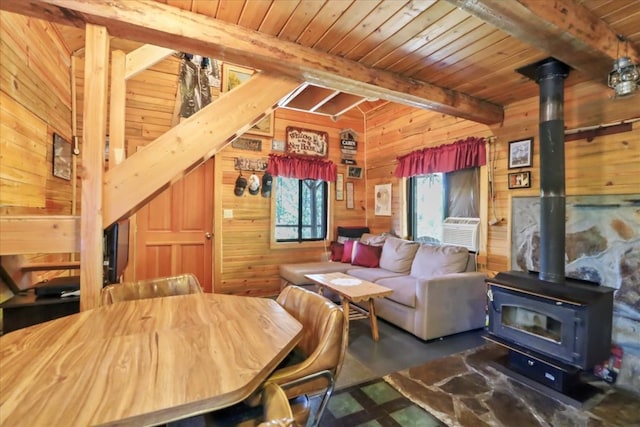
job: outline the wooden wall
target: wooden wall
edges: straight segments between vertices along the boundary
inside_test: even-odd
[[[507,106],[504,123],[491,127],[423,110],[391,104],[364,115],[358,111],[334,121],[326,117],[280,109],[276,111],[275,140],[285,140],[285,127],[292,126],[328,131],[330,141],[329,158],[340,165],[339,130],[353,128],[359,135],[358,165],[365,168],[363,179],[350,180],[355,184],[355,209],[346,209],[346,201],[335,201],[334,186],[331,195],[333,219],[332,233],[338,225],[368,225],[375,232],[392,231],[404,236],[406,225],[402,213],[401,182],[393,177],[396,157],[415,149],[449,143],[468,136],[497,137],[490,149],[495,150],[495,197],[492,204],[488,199],[488,173],[484,167],[485,218],[494,213],[502,222],[490,227],[483,222],[484,267],[489,271],[504,270],[509,262],[510,196],[539,193],[538,158],[539,149],[534,145],[531,189],[507,190],[506,154],[509,141],[533,136],[538,144],[538,100],[536,96]],[[54,130],[71,142],[73,122],[71,56],[75,56],[75,87],[77,91],[77,111],[82,111],[84,67],[81,52],[69,53],[49,23],[1,12],[0,111],[2,115],[1,140],[3,155],[0,200],[0,214],[71,214],[73,207],[72,182],[51,176],[52,135]],[[262,152],[254,152],[227,147],[216,156],[214,191],[215,212],[214,288],[216,292],[247,294],[274,294],[279,288],[277,266],[284,262],[319,260],[325,252],[324,246],[271,245],[271,200],[247,194],[238,198],[232,193],[237,173],[233,166],[234,157],[267,157],[271,147],[271,138],[263,138]],[[567,194],[607,194],[637,192],[640,174],[635,173],[638,160],[638,126],[636,122],[630,135],[614,135],[567,143]],[[175,123],[178,59],[170,57],[127,82],[126,139],[129,154],[158,137]],[[566,89],[565,121],[567,129],[604,124],[640,116],[640,96],[616,100],[610,99],[612,91],[602,85],[583,83]],[[386,183],[393,184],[392,217],[374,216],[374,186]],[[130,51],[136,46],[112,39],[112,48]],[[18,181],[21,189],[30,188],[34,191],[5,192]],[[26,152],[37,158],[29,158],[30,169],[20,166]],[[82,134],[82,116],[77,114],[77,136]],[[347,182],[346,165],[338,167]],[[4,196],[23,199],[6,202]],[[225,212],[232,212],[232,218],[225,218]]]
[[[285,141],[285,130],[287,126],[292,126],[329,132],[329,158],[339,165],[339,172],[346,174],[346,166],[340,165],[339,131],[350,128],[359,134],[361,143],[357,159],[360,166],[364,166],[364,134],[363,115],[356,110],[339,118],[335,121],[325,116],[314,115],[279,108],[275,114],[274,138],[246,134],[247,138],[262,139],[262,152],[257,152],[237,149],[229,145],[216,156],[214,184],[214,231],[213,288],[215,292],[255,295],[276,295],[280,288],[278,265],[284,262],[318,260],[326,253],[324,245],[287,246],[284,250],[280,244],[273,248],[270,241],[271,219],[271,199],[248,195],[248,191],[241,197],[236,197],[233,191],[238,173],[234,168],[234,158],[239,157],[250,159],[266,159],[271,150],[272,139]],[[127,155],[133,155],[138,148],[148,144],[161,135],[180,119],[176,116],[178,85],[179,58],[172,56],[127,81],[125,128]],[[331,188],[331,204],[334,217],[333,231],[337,225],[360,225],[365,223],[364,179],[355,181],[355,209],[346,209],[346,201],[335,202],[335,187]],[[75,73],[78,96],[78,111],[82,111],[84,72],[83,60],[78,60]],[[136,280],[134,265],[131,261],[125,272],[125,280]],[[130,248],[130,260],[135,259],[136,237],[133,233]],[[129,51],[136,46],[112,44],[112,48],[121,48]],[[212,98],[218,98],[219,90],[212,86]],[[82,135],[82,117],[78,119],[78,134]],[[225,218],[225,211],[234,213],[232,218]],[[243,172],[247,178],[251,173]],[[117,40],[113,43],[123,43]]]
[[[376,231],[403,230],[401,182],[393,177],[397,156],[424,147],[441,145],[469,136],[496,137],[495,142],[491,144],[491,156],[495,156],[494,171],[494,201],[488,201],[484,216],[492,217],[495,207],[495,217],[501,220],[497,225],[489,226],[484,222],[482,230],[486,251],[480,258],[485,269],[492,272],[508,269],[509,255],[510,200],[512,196],[540,195],[538,118],[539,98],[533,97],[505,107],[505,119],[502,124],[490,127],[426,111],[400,106],[389,106],[366,117],[367,143],[366,147],[367,175],[367,192],[370,196],[367,205],[367,222]],[[566,173],[566,195],[604,194],[637,194],[640,186],[640,122],[634,122],[632,132],[598,137],[590,141],[583,139],[565,143]],[[565,88],[565,126],[567,130],[603,125],[640,117],[640,96],[623,99],[611,99],[612,91],[605,86],[593,83],[583,83]],[[532,168],[522,168],[531,171],[533,185],[528,189],[508,190],[507,175],[507,154],[509,141],[521,139],[534,136],[533,163]],[[393,217],[380,217],[373,214],[373,190],[377,183],[393,183]],[[489,187],[485,172],[485,188]],[[486,191],[484,197],[489,199]]]
[[[0,88],[2,120],[0,129],[2,149],[2,177],[0,181],[0,209],[2,214],[71,214],[71,182],[52,176],[53,132],[60,134],[67,142],[71,142],[71,105],[70,56],[49,22],[0,11]]]
[[[283,263],[321,260],[327,249],[324,244],[271,244],[271,226],[272,198],[250,195],[247,190],[242,197],[235,196],[234,189],[239,172],[234,169],[234,159],[238,157],[250,159],[267,159],[270,152],[272,138],[262,137],[262,152],[240,150],[229,145],[216,156],[216,177],[215,190],[217,203],[215,209],[216,236],[214,286],[215,292],[255,295],[276,295],[280,286],[278,266]],[[364,137],[363,118],[354,113],[334,121],[327,117],[278,108],[275,117],[275,140],[285,141],[285,127],[290,126],[328,132],[329,138],[328,159],[338,164],[338,173],[344,173],[345,181],[354,182],[355,209],[346,209],[346,200],[335,202],[335,185],[331,185],[330,204],[332,216],[332,233],[338,225],[362,225],[365,221],[365,179],[348,180],[347,167],[340,164],[341,158],[339,132],[345,129],[353,129],[363,141]],[[358,165],[364,165],[364,150],[360,142],[357,157]],[[251,172],[242,172],[247,179]],[[261,138],[247,134],[248,138]],[[233,217],[225,217],[225,211]],[[261,179],[263,173],[256,173]]]
[[[53,132],[60,134],[68,143],[72,141],[71,111],[72,103],[70,71],[71,65],[71,55],[50,23],[6,12],[0,12],[0,215],[71,215],[73,203],[72,181],[56,177],[52,175],[53,149]],[[63,261],[69,259],[67,254],[53,255],[36,255],[28,257],[31,261]],[[43,272],[35,278],[44,277],[51,274]]]

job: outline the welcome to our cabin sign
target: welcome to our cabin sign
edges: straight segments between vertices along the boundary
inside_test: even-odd
[[[317,157],[326,157],[328,153],[328,133],[324,131],[319,131],[294,127],[286,127],[286,134],[287,152],[298,155]]]

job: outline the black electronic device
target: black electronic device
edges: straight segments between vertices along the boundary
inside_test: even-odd
[[[40,282],[34,285],[36,298],[45,297],[60,297],[72,292],[80,291],[80,276],[61,276],[55,278]]]
[[[118,283],[128,262],[129,246],[129,220],[125,219],[117,222],[105,229],[104,236],[104,284]]]

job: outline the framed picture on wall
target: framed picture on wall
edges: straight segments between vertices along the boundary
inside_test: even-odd
[[[352,182],[347,182],[346,185],[346,208],[349,209],[354,209],[354,183]]]
[[[343,201],[344,199],[344,174],[340,173],[337,174],[336,183],[336,194],[335,192],[336,201]]]
[[[527,167],[532,167],[532,153],[533,137],[509,142],[508,169]]]
[[[69,143],[56,133],[53,133],[53,140],[54,147],[53,152],[53,175],[66,180],[70,180],[72,167],[71,160],[71,144]]]
[[[357,166],[348,166],[348,170],[347,172],[348,178],[352,178],[361,179],[362,177],[362,168]]]
[[[221,92],[227,92],[250,79],[251,76],[254,72],[254,70],[225,63],[223,63],[222,70],[222,83]],[[252,127],[246,132],[248,133],[273,137],[274,133],[274,114],[272,113],[261,120]]]
[[[508,173],[508,189],[528,188],[532,187],[531,186],[531,180],[530,171],[523,171],[525,172]]]
[[[392,184],[383,184],[375,185],[375,191],[374,195],[375,205],[375,215],[380,216],[391,216],[391,198]]]

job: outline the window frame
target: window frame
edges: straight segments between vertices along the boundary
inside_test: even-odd
[[[429,175],[429,174],[406,178],[406,190],[405,195],[407,200],[406,205],[405,217],[407,224],[407,234],[414,240],[418,238],[416,235],[417,225],[417,219],[415,214],[414,216],[415,202],[416,178]],[[486,166],[479,166],[472,169],[477,169],[477,182],[478,186],[477,191],[478,201],[477,210],[482,223],[486,218],[487,206],[487,197],[485,194],[486,188],[484,185],[486,174]],[[442,222],[451,214],[450,198],[451,192],[449,175],[454,172],[443,173],[443,201]]]
[[[415,199],[416,195],[416,179],[425,175],[416,175],[418,176],[413,176],[406,179],[406,191],[407,203],[406,202],[407,209],[406,209],[407,233],[413,241],[419,238],[415,235],[417,227],[417,217],[414,213],[416,207],[416,203]],[[448,212],[448,199],[449,191],[447,187],[446,173],[443,173],[443,203],[444,207]],[[441,213],[443,214],[442,222],[446,217],[446,211]]]
[[[323,239],[286,241],[278,241],[276,238],[276,223],[277,201],[277,193],[279,190],[276,177],[275,176],[272,185],[270,221],[270,249],[277,249],[298,248],[302,247],[309,248],[326,248],[328,243],[333,237],[334,210],[331,196],[333,189],[332,183],[325,181],[326,188],[325,201],[326,225],[325,236]]]

